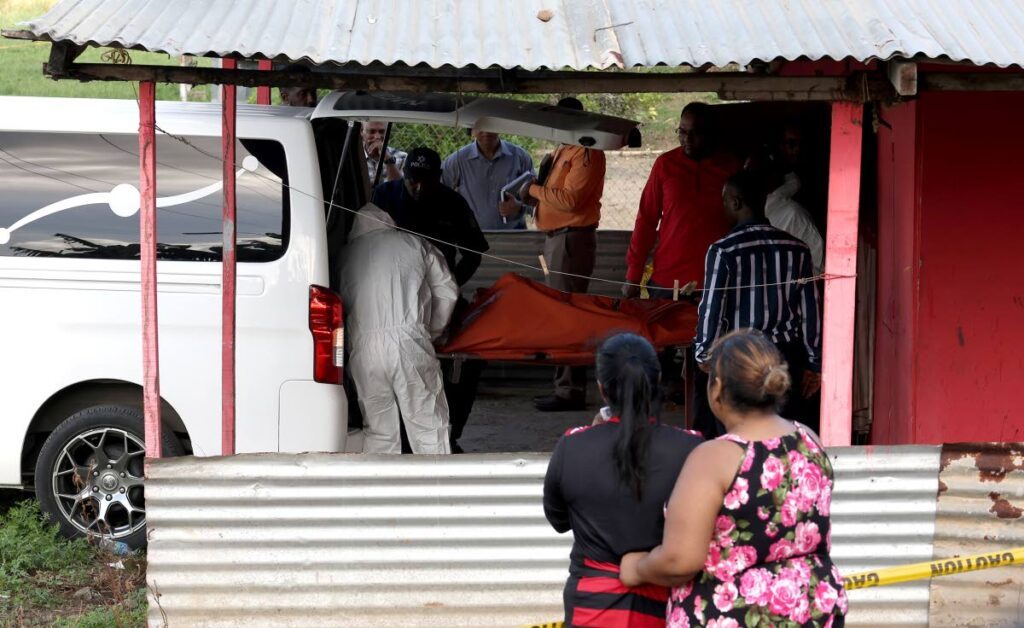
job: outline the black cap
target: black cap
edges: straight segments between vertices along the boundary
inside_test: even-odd
[[[565,97],[558,101],[557,106],[559,107],[576,110],[577,111],[585,111],[582,102],[578,99],[574,97]]]
[[[437,152],[429,148],[423,147],[419,147],[412,150],[408,155],[405,161],[404,170],[404,176],[413,180],[421,180],[433,177],[439,177],[441,172],[441,159]]]

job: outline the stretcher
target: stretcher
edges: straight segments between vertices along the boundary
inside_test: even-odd
[[[646,338],[658,349],[689,346],[694,338],[697,321],[697,306],[691,301],[620,299],[596,295],[564,293],[514,273],[509,273],[499,278],[491,287],[478,290],[473,301],[457,318],[444,345],[438,349],[438,354],[444,357],[514,362],[542,363],[574,366],[594,364],[596,348],[607,338],[618,333],[631,332]]]

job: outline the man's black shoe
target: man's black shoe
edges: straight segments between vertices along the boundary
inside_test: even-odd
[[[575,399],[560,397],[556,395],[549,395],[547,396],[535,398],[534,403],[537,410],[543,412],[580,411],[585,410],[586,406],[584,399]]]

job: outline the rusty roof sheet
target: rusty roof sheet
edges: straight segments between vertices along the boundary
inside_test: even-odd
[[[175,0],[61,0],[45,15],[26,23],[36,38],[95,45],[139,48],[171,54],[307,59],[315,63],[373,63],[465,67],[577,69],[669,65],[714,66],[796,58],[869,60],[919,56],[1002,66],[1024,64],[1024,4],[1016,0],[910,0],[895,3],[884,0],[556,0],[291,0]]]

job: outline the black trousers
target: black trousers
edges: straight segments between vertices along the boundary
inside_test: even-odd
[[[779,414],[785,418],[800,422],[818,433],[820,425],[820,391],[808,398],[804,398],[802,389],[804,373],[807,368],[806,349],[801,342],[776,345],[788,365],[792,383],[792,388]],[[714,415],[710,408],[707,391],[710,376],[702,371],[698,371],[695,379],[696,395],[694,428],[702,433],[706,439],[713,439],[725,433],[725,428]]]
[[[450,420],[450,441],[454,445],[461,436],[472,410],[477,395],[480,377],[486,365],[486,361],[480,360],[464,360],[459,368],[458,381],[455,381],[455,360],[445,359],[441,363],[445,394],[449,406]]]

